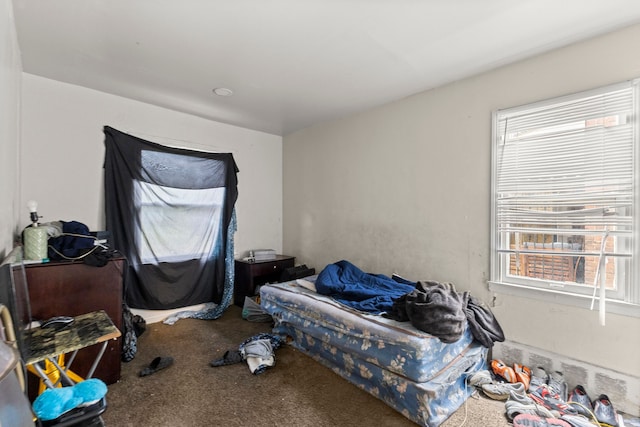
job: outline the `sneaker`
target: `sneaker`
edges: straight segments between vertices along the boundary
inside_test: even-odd
[[[515,401],[526,405],[530,404],[535,403],[526,393],[521,393],[520,391],[516,390],[511,390],[508,399],[510,401]]]
[[[594,413],[599,423],[604,427],[618,427],[617,415],[607,395],[601,394],[593,403]]]
[[[516,375],[513,369],[506,365],[502,361],[498,359],[494,359],[491,363],[491,367],[495,375],[502,378],[510,383],[516,383],[517,381]]]
[[[483,393],[492,399],[506,401],[509,397],[512,391],[513,392],[524,395],[526,391],[521,383],[496,383],[492,384],[485,384],[481,386]]]
[[[575,409],[578,413],[590,418],[593,411],[593,407],[590,399],[586,391],[582,385],[577,385],[569,395],[567,402],[571,407]]]
[[[537,403],[553,411],[557,411],[561,415],[568,414],[573,415],[577,415],[577,411],[568,404],[556,393],[551,390],[547,384],[539,387],[535,390],[530,392],[530,397]]]
[[[488,370],[480,370],[471,375],[468,380],[468,384],[472,386],[480,387],[485,384],[491,384],[495,382],[491,374]]]
[[[535,403],[531,398],[529,403],[525,403],[518,401],[509,399],[505,404],[505,409],[507,417],[511,422],[518,414],[530,414],[539,416],[545,418],[553,418],[558,414],[555,414],[551,411],[543,406]]]
[[[556,371],[549,376],[548,383],[550,389],[554,392],[558,394],[562,400],[567,401],[567,392],[568,394],[567,385],[562,372]]]
[[[517,381],[522,383],[528,391],[531,377],[531,370],[526,366],[515,363],[514,366],[514,370]]]
[[[594,425],[590,420],[581,415],[564,415],[560,418],[565,421],[573,427],[593,427]]]
[[[531,375],[530,382],[528,390],[530,391],[534,391],[541,386],[548,384],[549,377],[546,371],[541,367],[539,366],[531,370]]]
[[[564,427],[570,427],[572,426],[565,421],[560,419],[552,418],[547,418],[536,415],[530,414],[518,414],[513,420],[513,427],[549,427],[553,426]]]

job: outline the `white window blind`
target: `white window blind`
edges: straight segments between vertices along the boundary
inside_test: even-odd
[[[571,292],[588,293],[601,284],[613,298],[630,301],[637,297],[637,290],[632,289],[631,279],[635,261],[633,234],[637,221],[635,207],[637,203],[637,166],[636,81],[613,86],[494,113],[493,220],[493,248],[492,281],[545,288],[570,288]]]

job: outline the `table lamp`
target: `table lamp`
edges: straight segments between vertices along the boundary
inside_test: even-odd
[[[37,260],[44,261],[48,260],[48,236],[47,227],[38,227],[38,221],[39,217],[37,213],[37,202],[31,199],[27,204],[30,214],[31,225],[26,228],[23,233],[24,253],[24,258],[28,260]]]

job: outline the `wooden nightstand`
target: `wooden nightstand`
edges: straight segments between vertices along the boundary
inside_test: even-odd
[[[276,283],[283,271],[287,268],[294,267],[295,261],[295,257],[284,255],[277,255],[275,260],[251,262],[242,260],[235,260],[235,270],[234,301],[235,305],[242,307],[244,303],[245,296],[254,296],[257,287],[266,283]]]

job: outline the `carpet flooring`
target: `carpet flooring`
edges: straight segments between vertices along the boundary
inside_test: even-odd
[[[239,344],[258,333],[271,331],[270,323],[254,323],[241,319],[241,308],[232,305],[218,320],[183,319],[172,325],[157,323],[147,325],[147,330],[138,340],[138,351],[134,360],[122,364],[121,381],[108,386],[107,402],[108,407],[103,416],[105,424],[112,427],[165,426],[298,426],[302,427],[363,426],[407,427],[416,425],[386,404],[353,385],[309,357],[289,346],[284,346],[276,351],[276,365],[260,375],[253,375],[245,362],[226,366],[211,367],[208,362],[222,358],[226,350],[237,350]],[[497,427],[510,426],[504,415],[504,403],[476,394],[444,423],[444,427],[470,426],[475,427]],[[141,377],[137,375],[159,356],[174,358],[173,364],[148,376]]]

